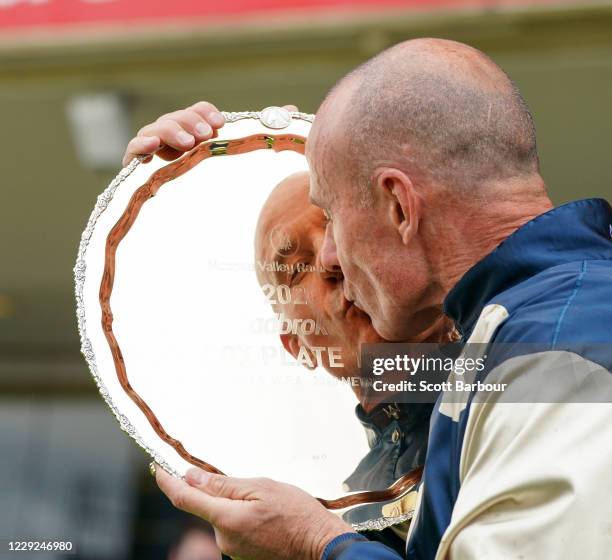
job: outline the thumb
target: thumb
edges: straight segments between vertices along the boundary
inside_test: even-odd
[[[287,105],[283,106],[283,108],[291,112],[299,112],[299,110],[297,106],[293,105]]]
[[[221,516],[226,515],[232,511],[235,507],[231,501],[225,500],[208,494],[188,485],[184,481],[174,477],[161,468],[155,469],[155,476],[158,486],[170,500],[173,505],[179,509],[183,510],[203,518],[214,524]]]
[[[250,491],[248,479],[244,479],[229,477],[225,475],[211,473],[199,468],[191,468],[185,475],[185,481],[191,486],[199,489],[212,496],[235,500],[244,500]]]

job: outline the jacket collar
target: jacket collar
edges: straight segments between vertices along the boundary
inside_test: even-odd
[[[453,319],[465,339],[469,335],[484,306],[500,293],[553,266],[586,259],[612,259],[612,210],[607,200],[594,198],[575,201],[562,205],[536,217],[519,228],[487,256],[466,272],[445,298],[444,312]]]
[[[377,406],[367,414],[360,404],[355,407],[355,414],[360,422],[366,430],[370,429],[379,434],[387,428],[387,426],[395,421],[408,432],[423,421],[428,422],[433,408],[433,403],[385,403]]]

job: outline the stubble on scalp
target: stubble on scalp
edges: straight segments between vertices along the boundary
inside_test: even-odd
[[[333,163],[346,171],[351,183],[358,189],[361,202],[367,204],[372,196],[371,185],[373,172],[378,165],[394,165],[406,170],[419,182],[450,188],[467,194],[490,182],[531,175],[540,172],[533,119],[517,87],[501,68],[482,52],[460,43],[436,39],[416,39],[391,47],[358,67],[337,83],[327,95],[320,112],[326,112],[332,104],[343,109],[337,116],[333,132],[327,132],[338,143],[344,142],[342,153]],[[343,96],[343,104],[338,103],[338,96]]]

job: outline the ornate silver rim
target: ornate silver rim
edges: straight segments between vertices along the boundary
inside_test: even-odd
[[[86,264],[85,259],[90,240],[98,220],[110,203],[118,187],[131,175],[141,162],[139,158],[134,158],[127,166],[123,168],[104,191],[97,198],[95,206],[89,217],[86,227],[81,236],[74,272],[77,324],[80,338],[81,352],[87,362],[90,373],[94,380],[100,394],[118,422],[121,429],[125,432],[159,465],[167,471],[178,478],[184,478],[157,452],[148,446],[127,417],[118,409],[98,372],[95,355],[92,344],[88,336],[83,297],[83,291],[86,275]],[[392,525],[406,521],[412,517],[412,512],[398,517],[388,518],[383,517],[352,525],[355,530],[381,530]],[[257,111],[244,111],[240,112],[223,112],[226,122],[230,123],[249,118],[260,120],[261,113]],[[315,115],[301,112],[291,112],[292,117],[312,123]]]
[[[366,531],[368,530],[381,531],[387,528],[407,521],[413,518],[414,514],[414,510],[411,511],[396,517],[382,517],[359,523],[352,523],[351,526],[357,531]]]

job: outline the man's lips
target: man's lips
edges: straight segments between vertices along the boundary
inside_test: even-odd
[[[355,298],[351,297],[352,296],[347,296],[346,292],[344,295],[345,300],[352,304],[361,309],[357,302],[356,302]]]
[[[346,281],[344,281],[343,288],[343,309],[346,315],[351,307],[353,307],[362,314],[367,315],[367,314],[348,290],[347,286]]]
[[[363,312],[365,312],[364,310],[355,299],[347,298],[346,298],[349,303],[353,305],[358,309]]]
[[[346,314],[353,305],[353,302],[350,301],[344,297],[342,297],[340,308],[343,315],[347,315]]]
[[[344,297],[342,298],[341,313],[346,317],[351,311],[360,315],[367,318],[368,316],[354,301],[350,301]]]

